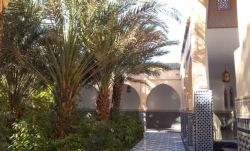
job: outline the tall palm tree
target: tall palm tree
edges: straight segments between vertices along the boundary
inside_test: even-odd
[[[61,0],[47,0],[45,7],[45,18],[43,26],[43,34],[35,45],[34,52],[37,52],[37,58],[40,64],[30,61],[31,55],[22,56],[22,60],[29,68],[32,71],[42,80],[51,87],[55,102],[53,121],[55,136],[59,138],[65,137],[70,131],[70,125],[74,114],[75,102],[75,98],[80,88],[87,83],[92,76],[99,71],[96,61],[95,56],[88,52],[81,43],[81,38],[79,33],[82,29],[77,24],[77,18],[79,14],[73,10],[78,6],[66,2],[61,4]],[[65,18],[69,19],[66,23]],[[103,63],[101,59],[99,63]]]
[[[135,1],[115,1],[111,2],[105,1],[97,1],[93,0],[88,2],[85,13],[82,18],[81,26],[87,27],[82,34],[86,48],[96,56],[97,60],[106,57],[110,60],[109,64],[101,64],[102,70],[98,77],[97,85],[99,88],[99,92],[96,103],[97,105],[97,117],[105,121],[109,120],[109,104],[110,90],[111,90],[116,68],[123,62],[124,63],[128,57],[134,57],[141,53],[138,51],[133,55],[129,55],[139,49],[143,51],[147,49],[151,50],[155,50],[159,47],[164,45],[167,43],[162,41],[164,36],[160,32],[156,31],[156,25],[160,23],[155,18],[155,12],[157,9],[157,3],[154,1],[142,3],[138,3]],[[158,52],[149,54],[144,53],[144,55],[153,56]],[[145,34],[138,34],[142,32]],[[157,45],[153,44],[157,42]]]
[[[20,117],[21,110],[20,103],[25,99],[27,99],[31,92],[40,90],[35,87],[38,81],[42,81],[51,88],[55,99],[54,119],[53,123],[56,137],[64,137],[70,130],[70,122],[74,113],[75,97],[82,85],[86,83],[98,69],[93,55],[86,51],[80,42],[79,30],[75,23],[75,17],[78,14],[63,14],[62,4],[60,0],[54,1],[47,1],[44,19],[41,18],[41,9],[33,3],[33,0],[12,0],[5,14],[5,18],[9,21],[5,24],[4,46],[1,52],[0,58],[1,64],[1,89],[8,95],[9,99],[10,109],[13,113],[13,117]],[[69,23],[65,24],[65,17],[69,17]],[[69,4],[67,8],[71,8]]]
[[[162,51],[162,47],[178,44],[179,41],[169,40],[167,34],[168,32],[166,23],[160,22],[162,21],[156,18],[157,14],[160,9],[154,9],[154,6],[158,3],[155,2],[151,3],[146,3],[145,7],[153,10],[145,12],[146,8],[142,9],[144,11],[138,11],[138,6],[132,9],[132,11],[126,11],[124,16],[131,16],[135,17],[131,19],[127,17],[124,17],[122,21],[124,26],[127,30],[127,34],[131,38],[126,38],[122,37],[121,39],[127,41],[121,43],[126,44],[121,47],[126,55],[125,58],[121,58],[119,64],[118,62],[116,66],[114,72],[113,90],[112,97],[112,111],[119,111],[119,109],[121,98],[121,94],[123,86],[125,80],[131,80],[134,82],[140,82],[148,84],[141,80],[132,78],[133,75],[143,74],[157,76],[160,74],[161,70],[167,70],[170,68],[166,65],[158,62],[153,62],[152,59],[153,57],[160,56],[167,53],[166,51]],[[180,21],[180,16],[179,12],[172,8],[166,7],[165,11],[167,15],[168,15],[177,21]],[[139,4],[139,8],[142,8]],[[130,6],[129,5],[124,6]]]
[[[131,80],[134,82],[141,82],[145,83],[146,82],[136,79],[130,77],[134,75],[143,74],[157,76],[160,74],[161,70],[168,70],[169,68],[168,66],[162,63],[152,61],[153,57],[162,56],[168,52],[159,49],[165,46],[174,45],[178,43],[177,41],[171,41],[167,39],[162,31],[157,31],[154,26],[150,26],[148,23],[144,23],[147,24],[147,28],[140,29],[134,36],[134,43],[128,43],[125,49],[127,55],[123,58],[120,61],[116,66],[114,72],[114,77],[112,99],[112,111],[118,111],[120,105],[122,88],[125,80]]]
[[[115,3],[111,3],[106,0],[101,1],[93,0],[87,2],[86,9],[83,13],[81,17],[81,26],[86,28],[82,32],[83,42],[86,49],[90,52],[94,54],[98,62],[102,60],[102,59],[107,57],[108,63],[104,64],[98,64],[102,69],[100,73],[96,77],[96,83],[98,87],[98,96],[96,101],[97,107],[96,111],[97,115],[97,118],[106,121],[108,120],[109,112],[109,101],[112,78],[113,67],[115,63],[119,56],[118,52],[114,47],[118,34],[117,22],[119,5]]]

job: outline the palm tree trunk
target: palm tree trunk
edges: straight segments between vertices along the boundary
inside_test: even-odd
[[[107,122],[109,119],[109,103],[110,105],[109,99],[110,95],[110,91],[108,87],[106,88],[105,86],[101,86],[99,90],[99,92],[96,103],[97,107],[96,108],[97,119],[102,120]]]
[[[22,112],[20,104],[21,102],[15,94],[11,94],[9,100],[9,105],[10,109],[9,109],[11,116],[11,118],[15,121],[21,118],[22,114]]]
[[[74,97],[69,97],[63,98],[66,96],[62,97],[64,96],[60,97],[55,101],[57,102],[56,107],[54,119],[53,123],[55,136],[57,138],[64,138],[71,130],[70,126],[71,124],[75,109],[75,106]],[[66,94],[64,93],[59,93],[62,94]]]
[[[121,98],[124,82],[124,78],[121,78],[117,76],[116,75],[113,86],[112,102],[112,106],[111,111],[114,112],[118,112],[120,107]]]
[[[12,127],[13,123],[19,120],[21,117],[23,113],[23,109],[21,107],[20,102],[21,104],[20,97],[19,99],[17,94],[15,94],[9,93],[8,96],[8,107],[9,105],[8,109],[9,107],[8,111],[10,112],[10,116],[8,118],[8,127],[12,133],[14,131]]]
[[[23,114],[24,110],[24,109],[21,105],[21,99],[17,93],[8,93],[8,112],[10,113],[6,120],[7,120],[7,121],[6,125],[9,131],[9,136],[10,136],[16,132],[14,128],[13,129],[13,125],[16,121],[17,123],[21,118]],[[7,140],[10,141],[9,137]]]

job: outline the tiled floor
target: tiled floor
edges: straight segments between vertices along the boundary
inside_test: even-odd
[[[185,151],[185,149],[181,139],[180,133],[173,132],[167,131],[147,131],[145,134],[144,139],[143,139],[130,151]]]

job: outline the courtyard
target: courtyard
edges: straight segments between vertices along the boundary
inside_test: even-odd
[[[141,0],[4,0],[0,0],[0,151],[152,151],[250,151],[250,116],[249,91],[250,29],[250,17],[247,12],[249,3],[243,0]]]

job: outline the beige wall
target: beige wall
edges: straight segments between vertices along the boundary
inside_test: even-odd
[[[143,75],[140,75],[133,78],[135,78],[140,79],[146,81],[148,85],[143,84],[139,83],[136,83],[128,81],[125,83],[130,85],[136,90],[140,97],[140,103],[139,110],[146,111],[147,111],[147,100],[148,96],[152,90],[156,87],[161,84],[165,84],[173,88],[179,96],[180,100],[182,100],[183,93],[180,76],[180,72],[179,69],[175,69],[177,70],[172,70],[164,72],[163,71],[159,77],[151,77]],[[181,107],[183,102],[181,101]]]
[[[182,89],[179,71],[179,69],[175,69],[177,70],[172,70],[164,72],[163,71],[159,77],[150,77],[143,75],[138,76],[134,77],[145,81],[148,85],[126,81],[126,85],[124,87],[122,94],[121,106],[121,110],[132,110],[132,111],[136,110],[147,111],[149,104],[151,110],[166,111],[179,111],[182,104]],[[95,109],[95,103],[97,95],[97,90],[93,87],[86,88],[82,88],[78,95],[76,104],[78,109],[91,109],[91,110]],[[131,91],[129,94],[126,90],[127,85],[131,85]],[[158,86],[164,85],[164,87],[160,87]],[[150,102],[148,105],[148,101]],[[157,92],[154,91],[157,90]]]
[[[241,97],[250,96],[250,70],[250,13],[245,13],[250,11],[249,10],[249,6],[247,5],[245,0],[238,0],[238,12],[239,32],[240,46],[235,52],[235,61],[236,77],[237,93],[237,97]]]
[[[96,108],[96,101],[98,94],[98,93],[95,87],[90,86],[88,87],[83,87],[78,94],[76,98],[76,109],[80,110],[84,109],[85,110],[95,110]],[[124,111],[134,111],[139,109],[140,102],[140,98],[139,95],[136,90],[132,87],[131,88],[131,92],[127,92],[127,85],[125,84],[123,88],[121,99],[121,110]]]
[[[180,74],[182,75],[182,81],[184,88],[184,92],[183,97],[185,102],[183,108],[182,106],[182,110],[189,112],[193,110],[193,92],[197,90],[204,89],[209,89],[207,61],[206,42],[206,22],[207,18],[206,17],[207,11],[206,9],[208,2],[207,0],[195,0],[189,2],[193,2],[191,17],[190,24],[190,36],[188,36],[187,42],[183,52],[182,63],[182,67],[181,71],[185,73]],[[189,53],[188,52],[190,51],[190,55],[188,55]]]
[[[237,0],[237,8],[238,6],[237,13],[238,23],[239,35],[240,45],[242,46],[245,39],[246,39],[247,33],[247,26],[249,25],[250,19],[250,13],[247,12],[249,12],[249,8],[250,2],[245,0]]]
[[[235,75],[234,60],[234,50],[239,46],[238,41],[238,28],[214,28],[212,29],[208,29],[207,32],[207,45],[208,59],[210,88],[213,92],[213,96],[214,110],[217,111],[231,110],[231,109],[228,105],[228,108],[225,108],[224,95],[224,89],[226,88],[228,96],[228,103],[226,104],[229,104],[229,92],[231,87],[233,90],[233,94],[235,97],[236,93]],[[226,69],[230,74],[230,82],[226,83],[225,84],[222,80],[222,74],[225,70]]]
[[[250,13],[245,13],[249,11],[249,1],[242,0],[238,0],[237,2],[238,10],[238,19],[239,37],[240,41],[239,42],[240,46],[239,47],[235,52],[234,54],[235,58],[236,81],[237,93],[237,98],[235,104],[236,114],[238,118],[250,118],[250,97],[249,99],[250,93],[250,63]]]
[[[195,90],[202,89],[213,89],[214,103],[215,110],[225,110],[224,105],[224,89],[226,86],[229,90],[232,86],[235,96],[235,82],[234,61],[233,52],[238,46],[238,28],[224,28],[227,27],[237,27],[236,6],[236,1],[234,0],[231,1],[231,7],[229,11],[218,12],[216,6],[216,0],[195,0],[193,6],[193,10],[191,16],[191,22],[190,26],[191,30],[191,37],[189,37],[191,42],[189,47],[186,46],[182,56],[185,56],[190,49],[191,51],[190,56],[182,58],[182,64],[184,61],[184,66],[185,70],[180,71],[185,72],[182,76],[184,88],[184,93],[183,97],[185,100],[185,110],[193,110],[193,97],[192,95]],[[222,73],[225,69],[225,65],[229,71],[231,75],[231,82],[228,84],[223,84],[222,79]]]
[[[194,3],[192,18],[191,21],[192,34],[191,47],[192,68],[192,83],[193,89],[194,91],[200,89],[208,89],[207,68],[207,61],[206,44],[205,39],[206,41],[206,7],[207,1],[205,0],[199,0]]]

